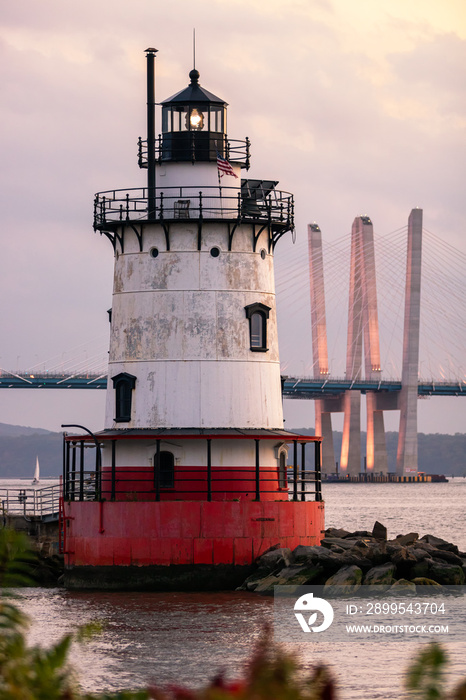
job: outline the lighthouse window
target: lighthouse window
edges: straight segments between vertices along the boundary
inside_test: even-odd
[[[174,488],[174,471],[175,459],[173,453],[166,451],[160,451],[160,475],[159,479],[160,488]],[[156,463],[157,456],[155,454],[154,459]]]
[[[245,307],[246,315],[249,320],[250,346],[250,351],[261,352],[267,352],[267,320],[269,316],[270,307],[260,303],[255,303]]]
[[[126,373],[122,373],[112,378],[115,390],[115,422],[129,422],[131,419],[132,397],[132,392],[135,386],[136,378],[132,375]]]
[[[172,116],[173,122],[172,124],[173,132],[183,131],[187,130],[188,112],[188,106],[181,106],[173,109]]]
[[[250,339],[251,349],[264,348],[265,346],[265,318],[263,312],[256,312],[252,314],[250,321]]]
[[[279,455],[279,488],[287,488],[287,454],[285,450],[282,450]]]
[[[210,131],[220,133],[224,131],[224,106],[210,106]]]

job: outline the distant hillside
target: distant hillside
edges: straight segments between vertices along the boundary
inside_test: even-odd
[[[458,433],[454,435],[442,434],[429,434],[419,433],[418,438],[418,455],[419,471],[423,471],[429,474],[444,474],[454,476],[464,476],[466,472],[466,434]],[[390,472],[396,472],[396,456],[398,436],[398,432],[387,432],[386,437],[388,460],[388,467]],[[334,431],[334,440],[335,458],[339,461],[342,437],[342,432]],[[298,433],[313,435],[315,430],[303,428],[290,429]],[[365,456],[366,433],[361,433],[361,440],[362,460]]]
[[[33,475],[37,455],[40,463],[41,476],[58,476],[62,471],[62,435],[42,429],[4,424],[0,423],[0,477],[14,478],[19,477],[28,477]]]
[[[15,437],[17,436],[38,434],[43,435],[47,434],[51,434],[51,432],[47,430],[39,428],[35,428],[23,426],[12,425],[8,424],[0,423],[0,437],[3,436]]]

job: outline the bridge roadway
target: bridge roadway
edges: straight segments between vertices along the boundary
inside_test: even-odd
[[[287,377],[283,377],[283,396],[287,398],[304,399],[315,399],[340,395],[349,389],[357,390],[363,393],[369,392],[387,393],[400,392],[402,384],[400,380],[382,380],[376,381],[339,379],[335,378],[317,379],[302,377]],[[0,374],[0,389],[107,389],[107,375],[86,373],[73,375],[44,373],[27,374],[23,373],[8,373],[3,370]],[[442,382],[421,380],[418,384],[418,396],[466,396],[466,381]]]

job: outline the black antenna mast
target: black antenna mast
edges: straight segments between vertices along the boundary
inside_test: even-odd
[[[196,50],[196,46],[195,27],[193,30],[193,69],[195,69]]]

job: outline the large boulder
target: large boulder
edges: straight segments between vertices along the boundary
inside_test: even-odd
[[[403,546],[411,545],[419,539],[419,534],[417,533],[412,532],[405,535],[401,535],[397,536],[395,542],[402,545]]]
[[[275,570],[290,566],[292,562],[292,551],[288,548],[279,548],[267,551],[256,560],[259,568],[269,571],[275,571]]]
[[[420,541],[431,545],[438,549],[446,551],[450,551],[456,554],[460,554],[457,546],[447,541],[432,535],[428,534],[419,539]]]
[[[277,575],[278,583],[280,585],[310,585],[323,582],[322,579],[324,572],[323,566],[293,566],[281,570]]]
[[[363,574],[362,570],[358,567],[353,565],[341,567],[333,576],[331,576],[326,582],[324,588],[324,594],[333,595],[331,594],[351,595],[360,588],[362,580]]]
[[[334,550],[337,548],[345,550],[350,548],[354,545],[354,541],[342,538],[332,537],[327,537],[327,536],[321,540],[320,546],[324,547],[328,549]]]
[[[411,581],[404,579],[399,579],[389,588],[388,594],[393,595],[416,595],[416,584]]]
[[[433,560],[429,566],[428,577],[443,585],[463,585],[465,582],[465,574],[461,566],[449,564],[440,560]]]
[[[362,538],[373,538],[372,532],[370,532],[366,530],[358,530],[349,534],[347,537],[359,539]]]
[[[433,580],[426,577],[417,577],[412,579],[412,584],[413,582],[416,586],[420,586],[433,587],[438,589],[442,589],[442,585],[437,582]]]
[[[349,566],[350,565],[354,565],[366,571],[373,567],[373,562],[369,558],[367,552],[362,552],[360,548],[354,546],[352,549],[340,555],[340,559],[342,564]]]
[[[343,555],[335,553],[323,547],[315,546],[307,546],[299,545],[293,552],[293,558],[295,563],[318,565],[322,566],[326,572],[333,573],[337,571],[344,563],[342,559]]]
[[[364,585],[370,585],[368,586],[392,585],[394,578],[394,574],[396,569],[396,565],[390,562],[372,568],[367,572],[364,578]]]
[[[258,583],[254,589],[253,589],[255,593],[258,593],[264,595],[273,595],[275,586],[279,584],[279,580],[277,576],[271,574],[260,581]]]
[[[410,559],[414,559],[418,562],[421,562],[427,559],[431,559],[431,553],[423,547],[419,547],[415,545],[410,546],[406,546],[406,550],[410,556]],[[430,549],[434,552],[437,551],[433,548]]]
[[[260,568],[255,571],[248,577],[245,580],[236,590],[241,591],[239,590],[250,591],[254,591],[262,580],[270,575],[269,571],[263,568]]]
[[[419,562],[410,567],[409,574],[409,578],[412,580],[418,577],[424,577],[428,576],[430,565],[434,560],[427,558]]]
[[[325,530],[325,538],[344,538],[349,535],[350,535],[350,532],[344,529],[334,528],[329,528]]]
[[[387,553],[389,556],[391,562],[395,564],[400,568],[404,570],[408,565],[416,563],[417,560],[413,554],[405,547],[399,544],[393,544],[387,543]]]
[[[386,563],[391,559],[387,553],[385,541],[380,540],[375,542],[371,543],[365,555],[372,563],[372,566],[375,566]]]
[[[387,540],[387,528],[382,524],[378,521],[376,521],[373,527],[372,534],[372,535],[375,539],[382,540]]]
[[[438,549],[433,555],[435,559],[439,559],[453,565],[463,566],[463,559],[451,551],[446,550],[446,551]]]

